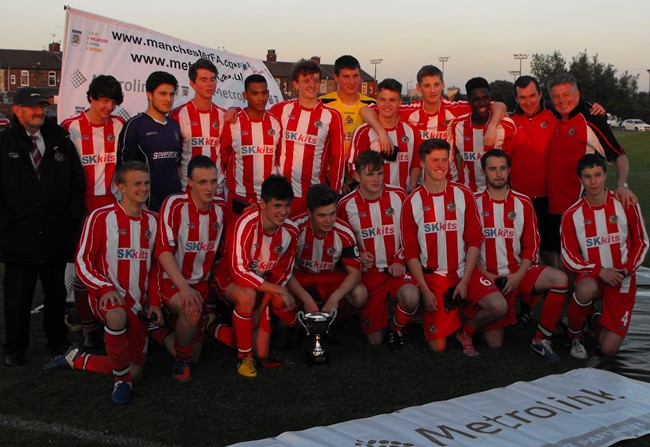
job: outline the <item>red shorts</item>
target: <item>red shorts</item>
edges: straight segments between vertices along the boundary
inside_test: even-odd
[[[443,296],[450,287],[455,285],[459,282],[458,278],[442,276],[443,275],[435,274],[424,274],[425,279],[428,286],[435,295],[438,308],[437,312],[430,312],[423,308],[423,327],[426,340],[433,340],[445,338],[449,335],[453,333],[461,327],[461,319],[460,308],[455,309],[446,314],[444,307]],[[492,293],[498,293],[499,289],[486,277],[478,270],[478,269],[474,269],[470,278],[468,286],[468,296],[466,297],[465,312],[473,315],[479,308],[476,304],[484,297]]]
[[[86,215],[90,214],[93,211],[101,207],[115,203],[116,199],[114,195],[110,194],[111,195],[95,196],[86,196],[85,199],[86,211]]]
[[[533,294],[535,284],[541,274],[549,266],[537,265],[532,265],[526,272],[517,289],[505,296],[508,308],[506,315],[499,320],[483,328],[483,332],[487,332],[511,325],[516,322],[515,305],[516,297],[525,302],[534,305],[541,294]]]
[[[341,270],[337,270],[315,274],[311,273],[306,273],[299,270],[294,270],[293,275],[300,285],[307,290],[316,292],[320,298],[323,302],[337,289],[347,276],[347,272]]]
[[[117,308],[122,308],[125,310],[127,317],[126,334],[128,343],[128,351],[129,361],[140,366],[144,366],[146,362],[146,357],[148,345],[148,323],[137,316],[133,309],[134,301],[130,298],[125,298],[125,303],[121,305],[110,303],[103,308],[99,306],[100,297],[90,294],[89,297],[89,302],[92,311],[95,316],[101,323],[106,324],[106,315],[109,310]]]
[[[604,328],[624,338],[628,331],[633,308],[635,303],[636,288],[636,277],[634,273],[624,279],[622,285],[612,286],[606,284],[598,277],[589,272],[588,274],[580,274],[576,276],[575,284],[586,278],[591,278],[596,281],[598,288],[598,294],[597,299],[602,299],[602,315],[599,321]]]
[[[365,333],[374,333],[387,327],[389,314],[387,296],[396,297],[398,292],[404,285],[411,284],[417,287],[418,283],[411,276],[407,275],[403,277],[394,277],[384,272],[374,271],[362,273],[362,281],[365,285],[368,291],[368,299],[366,305],[361,309],[359,314],[361,322],[362,331]]]

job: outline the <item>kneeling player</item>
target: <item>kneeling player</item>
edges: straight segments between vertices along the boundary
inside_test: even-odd
[[[175,360],[172,377],[179,382],[188,382],[191,378],[189,363],[193,353],[197,334],[203,335],[199,330],[203,323],[203,309],[209,290],[208,282],[223,229],[226,205],[224,200],[215,196],[219,184],[218,171],[213,161],[206,156],[200,155],[191,159],[188,165],[188,191],[169,196],[162,205],[160,212],[160,229],[156,245],[156,255],[164,271],[161,283],[160,292],[165,305],[173,315],[177,317],[175,324],[175,337],[173,349]]]
[[[91,309],[98,320],[104,324],[104,339],[107,356],[87,354],[78,346],[73,346],[63,355],[55,359],[47,365],[46,369],[61,368],[83,369],[113,375],[115,380],[112,395],[113,402],[126,405],[130,400],[133,380],[139,377],[146,359],[148,322],[141,316],[161,322],[160,297],[150,294],[147,301],[149,277],[156,274],[158,267],[152,255],[157,231],[157,215],[143,208],[148,197],[150,186],[148,167],[140,162],[129,160],[116,169],[116,184],[123,197],[120,202],[99,208],[91,213],[85,222],[76,258],[76,272],[88,289]]]
[[[456,335],[466,355],[475,357],[479,353],[473,348],[472,336],[479,330],[504,316],[507,310],[506,300],[496,286],[476,268],[483,236],[474,198],[470,190],[462,185],[447,180],[450,147],[447,141],[439,139],[431,139],[422,144],[419,150],[420,162],[426,174],[424,183],[408,196],[403,206],[401,222],[403,256],[414,278],[418,282],[422,295],[424,311],[423,320],[425,335],[431,349],[435,351],[446,350],[446,337],[460,328]],[[463,311],[470,317],[461,325],[459,307],[464,302]],[[444,295],[450,296],[445,306]]]
[[[260,330],[270,335],[270,316],[268,312],[268,305],[272,305],[274,313],[289,325],[295,325],[295,300],[286,287],[292,272],[297,248],[298,230],[288,218],[294,191],[286,178],[275,174],[269,176],[262,184],[259,207],[245,212],[229,226],[227,233],[224,260],[217,265],[214,275],[217,290],[234,308],[232,314],[234,337],[227,337],[236,340],[239,362],[237,368],[238,373],[246,377],[257,377],[257,372],[253,358],[253,335],[255,328],[255,309],[260,311]],[[269,353],[257,351],[258,356],[263,358]]]
[[[585,195],[563,214],[561,226],[561,252],[563,264],[570,270],[576,273],[575,292],[568,308],[568,335],[572,339],[570,353],[574,358],[585,359],[589,356],[581,342],[583,324],[596,299],[602,299],[602,315],[595,313],[592,319],[592,326],[596,334],[601,354],[611,357],[617,353],[628,330],[635,299],[636,289],[635,271],[641,265],[648,251],[648,237],[638,204],[625,207],[605,185],[606,176],[606,161],[597,154],[587,154],[579,160],[577,170]]]
[[[367,299],[367,290],[361,282],[361,262],[354,234],[346,223],[336,217],[337,194],[325,184],[317,184],[308,189],[306,197],[308,211],[297,215],[294,220],[299,230],[299,239],[296,266],[288,287],[303,301],[306,311],[317,311],[318,307],[313,299],[305,289],[316,290],[323,302],[322,311],[329,313],[338,308],[341,300],[345,299],[354,309],[363,307]],[[343,269],[337,267],[339,263],[343,264]]]
[[[497,348],[501,346],[503,341],[503,327],[515,323],[514,301],[516,297],[527,303],[537,299],[541,294],[546,294],[539,325],[530,347],[530,351],[550,361],[559,361],[559,356],[553,351],[550,339],[556,324],[562,313],[568,287],[568,277],[564,272],[547,266],[535,265],[539,250],[539,234],[537,230],[537,221],[532,203],[528,197],[508,188],[511,165],[510,157],[504,152],[498,149],[492,149],[484,154],[481,159],[482,173],[486,181],[486,190],[476,195],[477,205],[483,227],[484,239],[481,249],[480,264],[487,277],[499,284],[508,304],[508,312],[506,316],[484,329],[486,341],[489,347]]]
[[[363,266],[362,281],[368,291],[368,301],[360,313],[363,329],[366,333],[371,344],[378,344],[382,342],[385,328],[388,323],[388,309],[387,296],[393,296],[397,301],[392,319],[389,324],[388,341],[390,349],[400,349],[405,345],[402,331],[417,311],[420,299],[420,293],[416,283],[407,273],[403,260],[395,256],[401,247],[400,228],[400,220],[403,203],[406,197],[405,191],[401,188],[384,184],[384,161],[378,152],[368,150],[359,154],[355,161],[354,179],[359,182],[359,187],[341,200],[338,206],[337,214],[353,228],[360,249]]]

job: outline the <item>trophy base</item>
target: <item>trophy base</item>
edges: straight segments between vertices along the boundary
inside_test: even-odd
[[[312,366],[329,364],[330,360],[329,354],[327,353],[322,354],[324,355],[314,356],[311,352],[307,352],[305,355],[305,361],[307,365],[308,366]]]

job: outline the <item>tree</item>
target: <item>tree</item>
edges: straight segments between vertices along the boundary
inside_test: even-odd
[[[536,53],[531,56],[531,72],[537,79],[543,87],[544,90],[545,88],[547,80],[554,75],[566,72],[567,63],[564,57],[559,51],[555,51],[552,55],[547,55]]]
[[[505,103],[508,111],[512,111],[515,109],[516,103],[513,90],[515,85],[512,82],[504,80],[498,80],[490,83],[490,93],[491,99],[495,101],[499,101]]]

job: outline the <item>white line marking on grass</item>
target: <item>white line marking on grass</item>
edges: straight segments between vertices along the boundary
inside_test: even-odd
[[[159,443],[142,439],[93,431],[84,430],[67,425],[55,423],[47,423],[42,421],[23,419],[18,417],[5,415],[0,414],[0,425],[19,430],[34,431],[52,435],[58,435],[76,438],[85,441],[89,441],[104,444],[129,446],[130,447],[171,447],[171,445]]]

